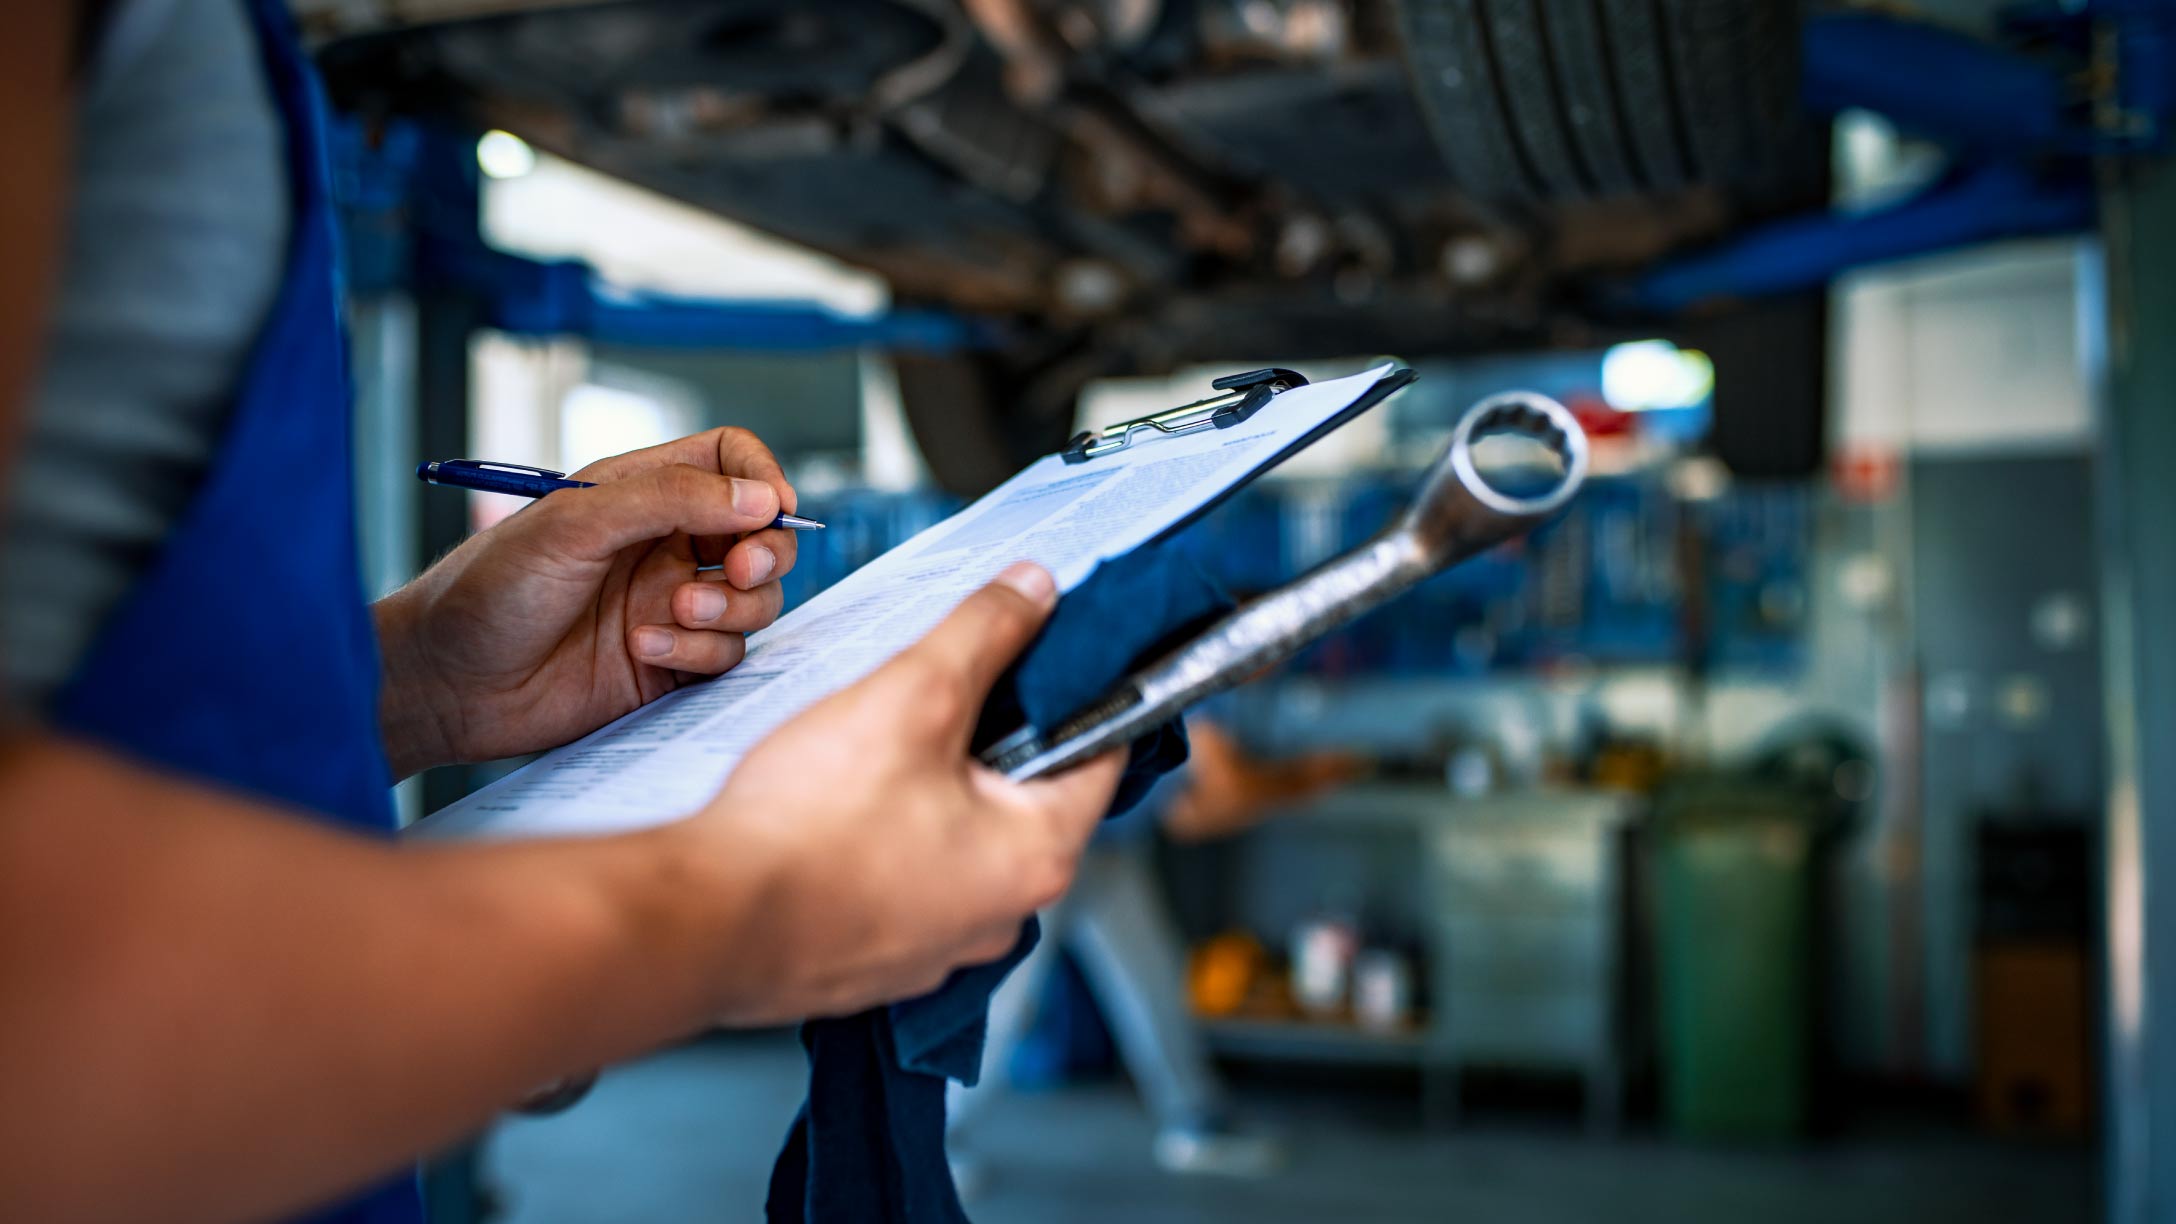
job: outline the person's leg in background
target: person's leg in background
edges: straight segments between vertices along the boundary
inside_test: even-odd
[[[1043,939],[992,997],[981,1084],[971,1090],[954,1082],[948,1092],[948,1133],[958,1146],[952,1164],[964,1196],[979,1187],[983,1169],[972,1153],[972,1127],[1004,1087],[1012,1055],[1029,1030],[1061,947],[1075,954],[1126,1068],[1158,1128],[1153,1154],[1161,1166],[1175,1172],[1256,1176],[1273,1168],[1283,1155],[1276,1142],[1233,1126],[1223,1090],[1186,1001],[1183,944],[1152,874],[1147,846],[1130,838],[1094,843],[1084,855],[1072,891],[1042,915]]]
[[[1234,1127],[1225,1095],[1187,1001],[1183,944],[1155,880],[1146,843],[1128,839],[1093,844],[1084,856],[1068,904],[1065,946],[1076,955],[1125,1065],[1158,1127],[1156,1161],[1170,1171],[1250,1176],[1268,1172],[1282,1156],[1277,1143]]]
[[[978,1194],[985,1180],[984,1162],[974,1153],[973,1124],[1005,1089],[1013,1056],[1029,1031],[1056,960],[1068,919],[1071,898],[1063,898],[1037,915],[1042,929],[1038,943],[990,997],[980,1079],[972,1088],[953,1080],[947,1084],[946,1135],[955,1187],[963,1200]]]

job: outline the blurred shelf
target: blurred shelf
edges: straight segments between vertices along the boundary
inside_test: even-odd
[[[1370,781],[1343,786],[1297,804],[1280,814],[1281,821],[1299,825],[1388,832],[1408,832],[1441,822],[1459,799],[1441,783]]]
[[[1285,810],[1269,827],[1286,824],[1313,829],[1329,828],[1389,832],[1423,832],[1446,828],[1470,828],[1490,824],[1526,829],[1618,823],[1637,811],[1638,799],[1623,792],[1583,787],[1547,786],[1499,790],[1476,796],[1458,796],[1439,783],[1374,781],[1344,786]]]
[[[1367,1030],[1351,1024],[1307,1020],[1224,1017],[1198,1021],[1209,1048],[1220,1054],[1268,1060],[1366,1065],[1418,1066],[1428,1062],[1428,1031],[1418,1026],[1391,1031]]]

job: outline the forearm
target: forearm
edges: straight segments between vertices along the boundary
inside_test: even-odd
[[[730,939],[736,880],[687,877],[667,838],[652,835],[587,842],[421,850],[365,841],[125,767],[105,755],[44,740],[18,741],[0,753],[0,972],[8,1002],[0,1012],[0,1216],[13,1219],[226,1219],[258,1216],[328,1198],[466,1133],[503,1105],[557,1075],[613,1061],[697,1027],[714,1003],[705,953]]]

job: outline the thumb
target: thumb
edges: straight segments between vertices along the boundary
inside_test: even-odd
[[[972,788],[1007,816],[987,830],[989,838],[1010,848],[1014,854],[1001,857],[1005,881],[1018,890],[1018,904],[1025,909],[1039,909],[1054,902],[1065,890],[1085,846],[1108,809],[1124,770],[1127,752],[1115,750],[1060,773],[1023,783],[1012,782],[994,771],[976,765],[969,774]]]
[[[1037,810],[1064,852],[1078,854],[1106,813],[1123,775],[1128,753],[1122,749],[1115,749],[1085,763],[1049,776],[1018,784],[1018,793]]]
[[[1054,582],[1046,569],[1024,560],[1009,567],[988,584],[971,595],[901,657],[902,664],[940,676],[960,699],[969,726],[992,685],[1041,628],[1058,600]]]

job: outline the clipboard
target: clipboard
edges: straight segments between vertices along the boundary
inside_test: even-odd
[[[1265,410],[1273,410],[1277,395],[1309,384],[1307,377],[1287,368],[1270,367],[1222,376],[1211,381],[1213,395],[1149,415],[1076,434],[1058,453],[1067,465],[1091,464],[1098,458],[1140,446],[1152,446],[1163,438],[1238,427]],[[1417,380],[1415,370],[1401,366],[1389,372],[1343,409],[1263,461],[1243,478],[1230,484],[1149,542],[1165,542],[1226,502],[1262,475]]]
[[[970,507],[873,559],[753,637],[744,665],[705,683],[682,686],[442,810],[417,827],[417,836],[452,839],[590,835],[654,826],[677,818],[712,795],[746,751],[809,704],[863,677],[927,632],[1006,561],[1022,557],[1045,564],[1062,590],[1070,590],[1111,557],[1169,539],[1266,471],[1413,381],[1413,372],[1387,363],[1344,379],[1312,383],[1281,367],[1217,378],[1210,398],[1099,431],[1081,443],[1077,461],[1047,453]],[[1177,468],[1163,468],[1153,449],[1167,441]]]

